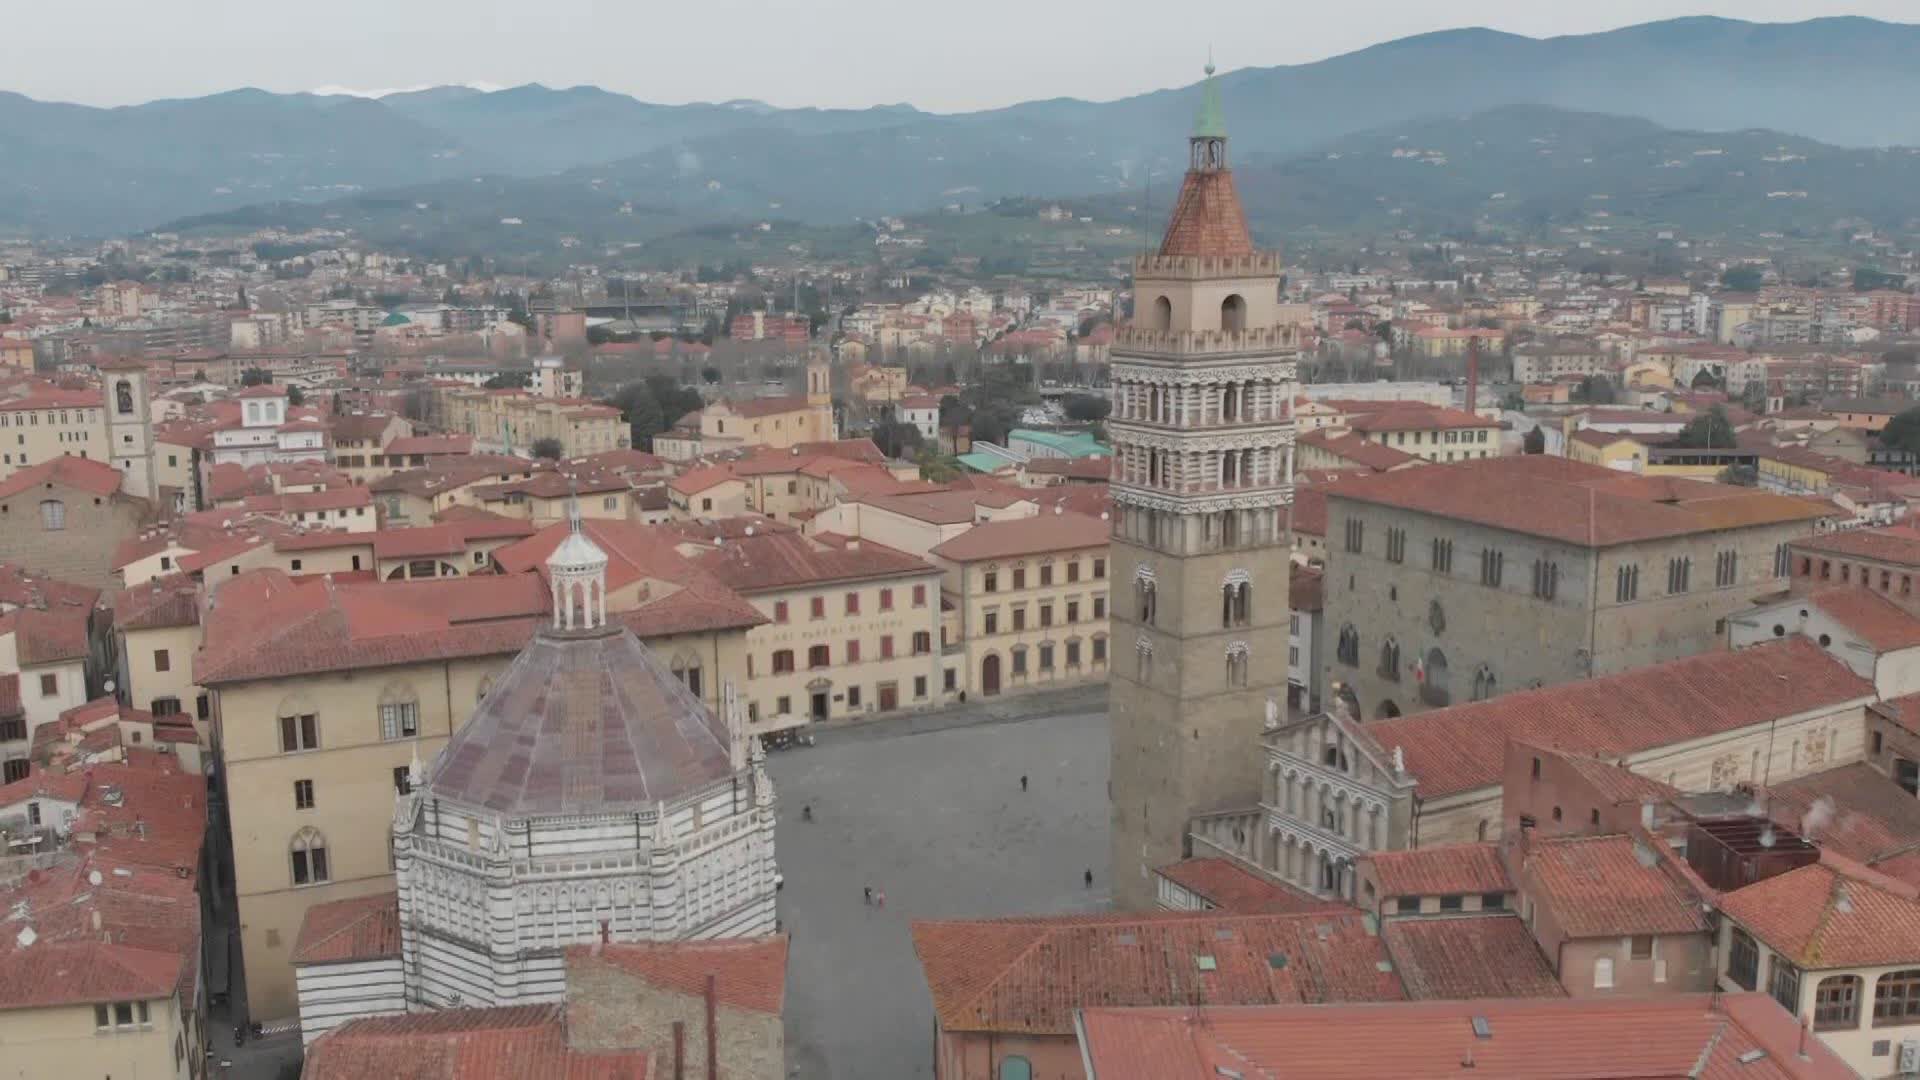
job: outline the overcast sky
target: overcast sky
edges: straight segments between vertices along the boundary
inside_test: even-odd
[[[1190,3],[1134,1],[988,0],[904,3],[894,0],[328,0],[94,0],[42,3],[7,2],[0,34],[0,88],[42,99],[112,105],[253,86],[282,92],[326,88],[368,91],[449,83],[489,86],[592,84],[661,103],[752,97],[780,105],[862,106],[903,101],[935,111],[967,110],[1054,96],[1107,99],[1194,81],[1210,43],[1222,69],[1308,62],[1410,34],[1474,24],[1538,37],[1589,32],[1684,14],[1717,14],[1760,21],[1792,21],[1820,15],[1856,14],[1903,21],[1920,20],[1917,0],[1745,0],[1741,2],[1514,0],[1345,0],[1339,3],[1230,0]]]

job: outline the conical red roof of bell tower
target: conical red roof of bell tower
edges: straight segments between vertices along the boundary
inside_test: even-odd
[[[1227,134],[1212,62],[1208,59],[1201,104],[1190,141],[1191,161],[1160,247],[1161,256],[1246,256],[1256,252],[1226,159]]]
[[[1237,256],[1254,254],[1255,248],[1230,171],[1225,169],[1209,170],[1192,169],[1187,173],[1163,238],[1159,253],[1164,256]]]

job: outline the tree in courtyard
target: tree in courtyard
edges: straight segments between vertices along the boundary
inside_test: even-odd
[[[1682,428],[1671,445],[1683,448],[1732,449],[1736,444],[1735,434],[1723,406],[1715,405],[1705,413],[1697,415]]]
[[[875,445],[889,458],[912,458],[924,443],[920,431],[912,424],[889,419],[875,425],[870,436]]]
[[[1545,453],[1545,435],[1543,430],[1539,425],[1535,426],[1523,436],[1523,453],[1530,455],[1539,455]]]
[[[290,407],[299,407],[305,404],[306,399],[304,390],[296,385],[288,385],[287,390],[288,403]]]
[[[241,383],[243,387],[270,384],[272,380],[269,372],[262,368],[256,366],[245,369],[242,374]]]
[[[1613,404],[1617,397],[1614,385],[1610,379],[1603,375],[1595,374],[1584,377],[1574,392],[1574,397],[1583,403],[1602,405]]]
[[[1064,413],[1068,419],[1078,422],[1095,422],[1105,419],[1111,410],[1111,403],[1109,399],[1097,395],[1076,393],[1067,395],[1062,402]]]
[[[1759,267],[1743,265],[1728,268],[1721,274],[1721,284],[1730,290],[1737,292],[1758,292],[1764,280],[1764,273]]]
[[[562,455],[563,449],[561,442],[557,438],[548,437],[536,440],[531,447],[531,452],[535,458],[557,461]]]
[[[1879,433],[1881,444],[1889,448],[1905,450],[1920,454],[1920,405],[1901,412],[1892,417]]]

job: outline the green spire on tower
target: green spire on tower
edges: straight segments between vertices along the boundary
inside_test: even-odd
[[[1205,73],[1202,101],[1196,117],[1193,138],[1227,138],[1227,133],[1217,84],[1214,79],[1215,68],[1209,50],[1209,59],[1204,69]]]

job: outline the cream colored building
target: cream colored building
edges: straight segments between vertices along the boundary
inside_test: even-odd
[[[913,556],[858,539],[807,537],[793,531],[773,531],[733,538],[707,548],[699,560],[721,581],[753,603],[768,621],[747,631],[748,667],[743,693],[751,732],[765,733],[822,721],[927,707],[945,702],[958,687],[946,685],[940,641],[941,569]]]
[[[716,402],[677,421],[671,430],[656,437],[654,451],[671,460],[686,460],[727,450],[762,448],[784,450],[803,443],[831,441],[838,437],[832,406],[830,367],[825,357],[815,354],[806,367],[806,391],[804,395]]]
[[[526,391],[476,389],[457,384],[436,386],[431,410],[439,430],[473,436],[477,450],[518,454],[528,454],[536,443],[549,438],[560,442],[562,458],[583,457],[630,446],[630,429],[615,408],[579,398],[550,398]]]
[[[1347,418],[1347,430],[1367,440],[1431,462],[1453,462],[1498,456],[1500,452],[1500,426],[1498,421],[1450,408],[1389,408],[1353,414]]]
[[[1109,525],[1103,520],[1073,513],[981,524],[930,549],[928,560],[942,569],[945,599],[958,613],[958,636],[945,635],[943,680],[952,679],[954,688],[985,696],[1034,687],[1104,679],[1109,665],[1108,581]]]
[[[192,718],[203,749],[209,745],[210,699],[205,690],[193,682],[193,657],[200,644],[200,590],[198,584],[182,575],[173,575],[113,594],[114,632],[119,640],[120,686],[125,701],[158,717],[184,715]]]
[[[536,623],[548,617],[549,588],[535,569],[512,557],[509,576],[334,586],[314,577],[300,584],[272,570],[242,575],[220,585],[205,621],[205,643],[194,661],[195,680],[213,693],[214,747],[223,763],[229,797],[250,1015],[262,1019],[290,1017],[296,1012],[295,979],[288,958],[306,911],[315,904],[394,889],[389,840],[394,797],[412,760],[430,758],[485,695],[491,680],[528,641]],[[720,589],[656,536],[635,545],[649,561],[638,568],[615,552],[606,600],[711,707],[719,707],[720,675],[744,672],[744,632],[760,618],[744,601]],[[544,547],[537,564],[553,545],[537,536],[514,546]]]
[[[105,462],[110,458],[103,404],[99,390],[64,390],[46,386],[12,399],[0,400],[0,481],[22,469],[57,456],[72,455]]]

